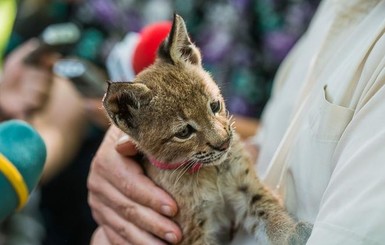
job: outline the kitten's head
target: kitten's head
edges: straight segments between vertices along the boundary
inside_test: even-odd
[[[230,145],[232,134],[232,130],[224,102],[219,89],[208,73],[202,69],[200,50],[190,41],[183,18],[175,14],[173,25],[169,35],[159,48],[157,58],[154,64],[138,74],[133,82],[116,82],[110,83],[104,99],[104,106],[113,123],[133,138],[144,153],[160,161],[169,163],[190,162],[198,162],[204,164],[216,164],[225,157]]]

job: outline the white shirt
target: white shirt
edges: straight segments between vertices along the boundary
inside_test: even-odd
[[[261,148],[258,164],[258,171],[268,185],[282,196],[289,212],[299,219],[314,223],[314,228],[308,244],[312,245],[369,244],[385,244],[385,45],[385,0],[327,0],[321,4],[308,31],[284,62],[277,76],[272,96],[263,116],[261,133],[259,137]],[[233,244],[253,244],[250,240],[238,235]]]

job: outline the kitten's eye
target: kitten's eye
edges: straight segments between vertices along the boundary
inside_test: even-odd
[[[181,139],[185,139],[189,138],[192,134],[193,132],[194,134],[195,130],[191,125],[188,125],[179,132],[175,135],[176,137]]]
[[[211,103],[210,102],[210,107],[212,111],[214,114],[220,111],[221,107],[221,105],[220,101],[215,101]]]

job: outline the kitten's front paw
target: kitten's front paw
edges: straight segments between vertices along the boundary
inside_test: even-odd
[[[310,236],[313,228],[312,224],[305,222],[298,222],[295,227],[295,229],[293,233],[289,236],[288,241],[288,245],[305,245]]]

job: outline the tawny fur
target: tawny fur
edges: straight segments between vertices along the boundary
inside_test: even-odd
[[[174,170],[158,169],[145,158],[143,166],[148,176],[173,196],[177,202],[180,210],[175,220],[183,229],[183,241],[179,244],[194,245],[203,245],[226,244],[232,239],[232,231],[241,225],[262,244],[305,244],[312,228],[304,223],[297,223],[289,216],[275,196],[258,180],[252,163],[242,143],[234,130],[219,89],[209,74],[202,68],[200,51],[189,39],[183,19],[176,14],[170,35],[160,47],[156,63],[144,70],[131,82],[116,82],[110,83],[104,102],[105,109],[112,120],[118,127],[131,136],[145,156],[150,157],[162,162],[172,164],[182,162],[187,163]],[[191,170],[194,164],[202,164],[202,168],[192,174]],[[180,137],[182,130],[188,131],[187,137]],[[219,100],[220,105],[219,109],[214,106]]]

